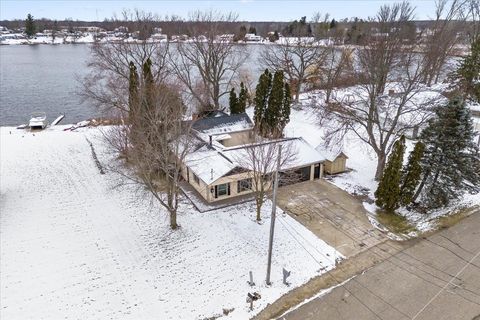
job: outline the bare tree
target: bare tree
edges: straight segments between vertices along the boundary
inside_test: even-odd
[[[353,49],[345,48],[338,49],[333,45],[328,48],[328,56],[322,64],[317,67],[317,74],[314,81],[318,83],[320,88],[324,90],[325,96],[325,103],[330,103],[330,99],[333,92],[334,88],[340,85],[345,85],[345,77],[348,77],[353,71]]]
[[[480,0],[469,0],[467,3],[465,11],[466,11],[465,16],[469,26],[467,29],[469,35],[470,41],[472,44],[476,39],[480,38]]]
[[[429,99],[423,99],[417,95],[423,90],[420,84],[423,74],[421,64],[413,49],[414,43],[406,43],[403,35],[402,28],[413,17],[413,8],[406,2],[389,6],[382,6],[375,21],[376,29],[368,35],[366,43],[357,52],[355,75],[361,83],[355,87],[349,96],[337,97],[334,102],[327,105],[327,112],[333,121],[327,133],[327,141],[331,143],[342,137],[347,132],[352,132],[361,140],[370,146],[377,156],[377,166],[375,176],[377,180],[381,177],[385,166],[386,158],[392,147],[394,141],[401,135],[425,122],[430,113],[426,109],[433,102]],[[384,94],[388,83],[391,92]]]
[[[245,47],[236,45],[233,41],[221,38],[223,25],[232,23],[237,19],[233,13],[223,14],[213,11],[202,12],[198,11],[191,14],[189,28],[190,41],[178,43],[176,49],[171,51],[169,60],[172,69],[179,80],[183,83],[186,93],[194,99],[200,109],[220,109],[220,99],[227,94],[238,71],[247,57]]]
[[[252,188],[256,204],[256,220],[261,222],[261,209],[273,186],[273,174],[276,169],[278,156],[279,145],[282,144],[282,150],[280,162],[280,167],[284,168],[292,164],[296,158],[296,151],[291,140],[286,139],[271,141],[256,135],[255,141],[252,145],[240,149],[236,155],[234,160],[242,167],[247,169],[246,176],[252,180]],[[285,172],[278,177],[281,184],[295,179],[295,174],[289,174]]]
[[[129,161],[132,170],[127,172],[124,168],[116,171],[129,181],[133,182],[143,189],[148,191],[156,201],[169,212],[170,227],[175,230],[178,226],[177,219],[177,213],[181,191],[179,185],[181,178],[181,168],[186,156],[191,149],[192,138],[189,124],[183,120],[185,108],[177,88],[162,83],[156,85],[154,92],[150,90],[149,94],[153,96],[153,107],[145,108],[140,112],[136,112],[134,118],[130,120],[135,123],[135,130],[120,131],[112,136],[114,144],[119,145],[124,141],[121,133],[128,132]]]
[[[152,70],[153,80],[157,83],[164,81],[169,73],[167,66],[167,54],[169,50],[169,46],[167,42],[157,43],[150,43],[142,40],[129,43],[123,42],[95,43],[91,46],[91,56],[88,63],[89,72],[80,82],[82,89],[81,94],[85,100],[92,102],[101,112],[125,115],[128,114],[129,105],[128,103],[129,91],[130,61],[138,66],[139,78],[143,79],[142,67],[148,59],[152,62]],[[125,19],[135,24],[141,31],[150,28],[154,16],[150,14],[139,11],[135,11],[131,16],[125,16]]]
[[[446,65],[448,57],[452,55],[453,51],[459,40],[458,33],[465,27],[464,23],[466,18],[465,14],[466,5],[468,4],[466,0],[437,0],[435,15],[431,28],[424,29],[420,36],[425,40],[423,45],[424,57],[423,66],[425,70],[423,78],[423,82],[429,86],[438,82],[441,75]]]
[[[261,63],[266,69],[283,70],[293,92],[295,102],[299,102],[299,95],[306,81],[315,74],[315,68],[319,65],[323,64],[327,56],[328,51],[310,39],[299,37],[293,43],[289,41],[282,44],[266,46],[260,54]]]

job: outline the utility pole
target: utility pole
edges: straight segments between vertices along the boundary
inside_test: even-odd
[[[271,264],[272,252],[274,233],[275,222],[276,208],[276,202],[278,186],[278,175],[280,168],[281,154],[282,146],[280,143],[279,146],[277,160],[277,166],[274,175],[273,195],[272,204],[271,222],[270,231],[269,245],[268,256],[267,271],[266,280],[266,284],[269,285],[271,284],[270,278],[271,270]]]

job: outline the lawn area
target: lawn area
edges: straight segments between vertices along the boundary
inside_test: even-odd
[[[181,206],[178,219],[181,229],[174,231],[169,230],[166,212],[131,185],[115,189],[119,177],[110,172],[101,176],[93,158],[86,136],[94,145],[100,162],[105,165],[115,159],[104,150],[98,138],[100,132],[95,128],[86,128],[73,132],[63,131],[61,127],[34,133],[3,127],[0,132],[0,164],[1,168],[0,191],[0,319],[76,319],[80,316],[87,319],[202,319],[222,314],[223,309],[235,309],[224,319],[248,319],[288,291],[307,282],[310,278],[334,267],[333,257],[341,255],[286,214],[282,217],[288,224],[276,224],[272,272],[273,286],[267,287],[264,283],[266,269],[269,227],[269,202],[264,209],[264,224],[254,222],[254,205],[250,203],[200,214],[186,200]],[[247,292],[258,292],[263,297],[255,304],[254,312],[249,312],[246,302]],[[290,288],[282,284],[282,267],[291,271]],[[249,270],[253,272],[256,286],[252,288],[247,284]],[[303,247],[291,237],[301,234]],[[322,264],[317,264],[310,254]]]

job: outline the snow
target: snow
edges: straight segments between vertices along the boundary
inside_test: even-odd
[[[313,148],[310,144],[300,137],[301,138],[287,139],[280,141],[274,141],[266,143],[261,143],[257,145],[228,148],[222,151],[227,157],[237,164],[237,166],[250,170],[253,170],[253,164],[246,148],[251,148],[261,150],[262,146],[270,143],[283,146],[283,151],[291,154],[291,157],[284,162],[282,158],[281,170],[287,170],[300,167],[311,164],[322,162],[325,160],[325,157]],[[272,160],[264,164],[268,167],[271,163],[272,172],[274,169],[278,158],[276,155],[272,155]],[[268,151],[263,151],[264,154],[268,154]]]
[[[199,214],[187,201],[181,203],[178,219],[181,228],[175,231],[169,230],[166,212],[154,202],[149,203],[138,189],[132,186],[115,187],[120,178],[110,172],[101,176],[93,160],[87,138],[93,143],[100,161],[104,164],[117,163],[114,156],[107,153],[98,138],[99,128],[80,128],[75,131],[63,131],[69,126],[56,126],[40,132],[32,132],[5,127],[0,128],[0,200],[1,204],[0,227],[0,319],[75,319],[79,317],[90,319],[200,319],[222,314],[222,309],[234,308],[233,312],[221,319],[248,319],[288,291],[304,283],[314,276],[334,267],[333,257],[341,255],[294,220],[280,211],[275,233],[271,288],[264,284],[271,204],[265,203],[262,225],[254,222],[254,203],[249,203]],[[262,297],[255,305],[253,312],[249,312],[246,302],[247,292],[258,292]],[[282,267],[291,271],[289,288],[282,284]],[[253,271],[256,287],[250,288],[247,283],[249,270]],[[310,250],[309,254],[293,239],[291,234],[301,234],[301,244]],[[309,255],[322,263],[320,267]]]
[[[188,154],[185,158],[185,163],[189,168],[193,172],[204,182],[208,185],[220,178],[229,172],[237,166],[234,163],[221,155],[219,151],[210,149],[206,147],[202,147],[201,149],[194,152]]]
[[[226,148],[222,146],[214,148],[205,146],[194,152],[188,154],[185,158],[185,162],[189,169],[208,185],[211,184],[228,173],[235,168],[241,168],[249,170],[253,170],[254,163],[252,161],[251,152],[246,148],[252,148],[260,153],[264,145],[271,144],[282,144],[284,152],[288,152],[289,157],[285,162],[282,158],[281,170],[287,170],[322,162],[326,159],[324,156],[316,150],[302,138],[295,138],[256,144],[250,144]],[[272,154],[272,159],[263,159],[261,158],[257,161],[267,161],[263,164],[267,167],[264,171],[268,173],[273,172],[275,169],[277,159],[276,154]],[[263,149],[263,154],[268,154],[267,149]],[[276,152],[273,148],[271,152]]]

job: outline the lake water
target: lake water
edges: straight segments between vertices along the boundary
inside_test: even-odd
[[[52,121],[60,114],[65,114],[64,123],[74,123],[97,115],[96,110],[88,104],[82,104],[80,98],[76,93],[78,89],[78,83],[76,77],[82,77],[87,73],[86,62],[89,56],[89,46],[80,45],[42,45],[26,46],[20,45],[0,46],[0,125],[17,125],[28,122],[31,113],[35,111],[47,112],[48,121]]]
[[[78,94],[80,87],[77,79],[83,78],[88,71],[86,65],[90,55],[89,45],[78,44],[74,45],[9,45],[0,46],[0,126],[11,125],[17,125],[28,122],[31,113],[37,111],[46,112],[49,122],[53,121],[59,114],[65,114],[65,118],[62,123],[74,123],[93,117],[99,116],[99,112],[88,102],[82,103],[81,99]],[[259,73],[257,60],[258,56],[259,46],[252,45],[248,47],[249,55],[244,67],[252,72],[256,78]]]

